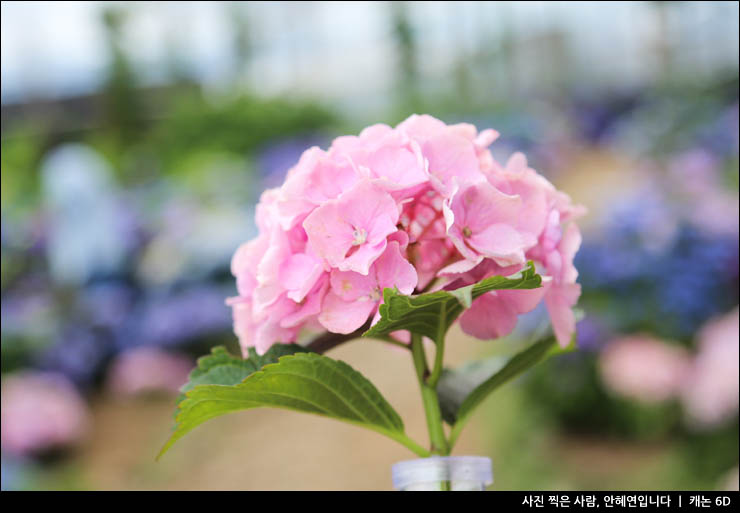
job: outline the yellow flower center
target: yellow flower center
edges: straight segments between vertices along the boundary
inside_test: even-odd
[[[362,244],[366,241],[367,237],[367,233],[364,229],[360,228],[355,228],[353,232],[353,237],[354,239],[352,245],[357,246]]]

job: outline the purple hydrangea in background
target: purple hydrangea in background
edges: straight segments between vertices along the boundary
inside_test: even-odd
[[[131,286],[121,281],[104,281],[90,284],[82,290],[79,299],[79,306],[83,316],[91,326],[114,329],[122,324],[130,314],[138,298],[136,290]]]
[[[224,305],[224,297],[228,295],[225,289],[210,285],[198,285],[175,292],[153,294],[140,302],[118,332],[117,345],[119,349],[141,346],[178,347],[200,338],[229,333],[232,325],[230,310]]]
[[[626,332],[646,330],[668,338],[688,339],[710,317],[737,305],[738,239],[736,234],[716,233],[700,230],[688,221],[679,219],[675,222],[676,211],[657,195],[639,194],[616,205],[599,225],[599,231],[609,236],[586,238],[576,258],[583,290],[583,308],[592,313],[602,314],[617,331]],[[602,305],[595,310],[589,311],[591,305]]]
[[[596,316],[586,316],[576,324],[577,342],[578,351],[598,352],[605,346],[612,336],[611,330],[606,325],[604,321]]]
[[[67,325],[56,338],[52,346],[40,353],[36,358],[36,366],[42,370],[51,371],[62,374],[79,386],[86,387],[91,386],[99,375],[104,364],[111,355],[114,348],[110,337],[93,329],[84,323]]]

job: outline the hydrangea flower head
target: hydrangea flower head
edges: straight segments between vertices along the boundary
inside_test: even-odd
[[[314,146],[305,151],[281,187],[264,191],[257,209],[258,238],[243,244],[234,255],[231,268],[237,282],[238,295],[227,302],[233,307],[234,327],[244,351],[251,346],[262,355],[272,344],[295,342],[304,329],[349,334],[377,320],[384,288],[396,288],[404,295],[469,285],[492,275],[513,275],[533,259],[544,280],[540,289],[491,292],[477,299],[460,318],[462,330],[480,339],[504,337],[514,329],[518,316],[531,310],[544,300],[560,345],[568,345],[576,325],[572,309],[581,293],[573,260],[581,241],[578,227],[572,222],[585,211],[529,166],[523,154],[514,154],[504,166],[495,161],[488,148],[499,135],[493,129],[480,132],[470,124],[448,125],[430,116],[415,114],[394,128],[380,124],[367,127],[357,136],[339,136],[326,151]]]
[[[2,378],[2,410],[0,416],[0,441],[3,452],[20,456],[29,456],[38,455],[50,450],[70,447],[81,442],[90,430],[90,416],[87,406],[74,385],[62,374],[50,372],[26,372]]]

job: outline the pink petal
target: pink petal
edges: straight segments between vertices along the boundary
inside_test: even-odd
[[[470,308],[464,312],[460,318],[460,324],[463,331],[470,335],[483,340],[496,339],[510,334],[516,326],[517,314],[511,303],[499,297],[494,293],[487,293],[475,300]]]
[[[352,248],[355,228],[345,220],[341,205],[337,205],[337,199],[326,203],[312,212],[303,222],[303,226],[308,236],[309,243],[318,256],[324,259],[333,267],[344,260],[345,255]]]
[[[498,138],[500,134],[496,131],[492,129],[488,129],[482,131],[473,141],[475,146],[479,151],[486,148]]]
[[[463,222],[474,232],[480,229],[484,229],[491,224],[498,223],[508,224],[515,228],[522,209],[522,202],[519,196],[504,194],[488,183],[485,182],[468,187],[460,192],[458,197],[453,198],[452,207],[455,214],[455,221],[457,225]],[[458,222],[458,216],[463,218]]]
[[[254,345],[256,352],[260,355],[264,354],[271,346],[277,343],[289,343],[295,341],[298,331],[296,328],[287,329],[280,326],[278,322],[273,320],[259,324],[255,334]]]
[[[509,303],[515,311],[519,314],[527,313],[535,309],[543,299],[552,279],[548,277],[544,277],[543,282],[544,286],[534,289],[522,289],[500,290],[495,293],[503,300]]]
[[[418,115],[414,114],[398,125],[396,129],[419,141],[423,141],[433,136],[447,131],[447,125],[443,122],[429,115]]]
[[[253,333],[255,326],[252,317],[251,306],[251,302],[237,298],[232,298],[233,300],[229,302],[232,309],[233,325],[233,329],[239,340],[240,346],[242,350],[242,354],[246,357],[248,355],[247,348],[254,346]]]
[[[488,183],[484,182],[466,187],[458,192],[443,208],[449,235],[455,246],[467,260],[476,260],[479,255],[490,257],[503,266],[513,265],[524,261],[524,251],[536,241],[515,229],[522,209],[521,199],[517,196],[510,196],[499,191]]]
[[[481,263],[484,258],[482,255],[473,260],[464,259],[451,264],[445,267],[438,272],[438,275],[458,274],[466,272],[471,270]]]
[[[437,180],[436,188],[443,196],[448,196],[454,193],[455,187],[484,181],[485,177],[480,171],[474,146],[470,140],[458,135],[446,133],[433,136],[422,145],[423,153],[429,163],[429,174]]]
[[[345,334],[351,333],[362,326],[373,312],[377,306],[376,302],[361,299],[349,302],[345,301],[335,294],[331,292],[326,295],[322,309],[318,319],[325,328],[331,332]]]
[[[570,344],[572,335],[575,331],[575,316],[572,310],[572,306],[576,304],[581,292],[581,288],[579,284],[553,284],[545,295],[545,302],[558,343],[562,347],[566,347]]]
[[[292,255],[281,264],[279,272],[279,280],[282,287],[288,291],[288,297],[296,302],[302,301],[324,271],[320,261],[310,255],[303,253],[298,253]]]
[[[296,166],[289,171],[285,184],[281,188],[276,203],[276,207],[280,223],[283,229],[289,229],[305,219],[308,214],[326,201],[337,197],[343,192],[351,188],[360,178],[358,173],[346,158],[334,159],[317,147],[313,147],[305,152]]]
[[[566,229],[559,246],[559,250],[562,256],[563,265],[561,278],[564,283],[573,283],[577,280],[578,272],[573,264],[574,257],[580,247],[582,238],[578,226],[574,223],[570,223]]]
[[[305,323],[311,317],[318,315],[321,310],[323,300],[328,290],[329,286],[328,275],[324,274],[306,297],[304,302],[295,305],[295,311],[287,315],[283,316],[280,322],[280,326],[284,328],[293,328]]]
[[[335,267],[343,271],[355,271],[366,275],[372,264],[385,249],[385,238],[396,230],[399,213],[398,206],[389,194],[367,180],[363,180],[335,200],[330,200],[312,212],[303,223],[309,242],[316,253],[327,261],[331,267]]]
[[[378,244],[372,245],[366,243],[361,246],[342,261],[335,266],[340,270],[345,271],[353,271],[367,275],[373,263],[385,249],[387,245],[387,241],[383,239]]]
[[[524,250],[526,243],[521,233],[509,225],[503,224],[496,224],[488,227],[481,232],[475,234],[468,239],[468,244],[482,254],[491,258],[500,265],[505,266],[514,265],[525,262]]]
[[[374,273],[370,273],[366,276],[356,272],[333,270],[330,278],[332,293],[347,301],[354,301],[361,297],[370,297],[377,286],[377,278]]]
[[[398,242],[389,242],[387,249],[374,264],[377,276],[377,281],[381,291],[385,288],[391,288],[396,287],[403,294],[411,294],[416,286],[418,279],[416,269],[401,255]]]
[[[428,176],[423,167],[423,163],[410,150],[400,147],[392,147],[384,146],[371,154],[368,160],[368,164],[374,176],[388,182],[391,188],[406,188],[415,186],[428,181]]]
[[[233,257],[231,263],[231,271],[237,280],[237,289],[240,295],[247,297],[251,296],[252,292],[257,285],[256,275],[259,262],[267,249],[269,242],[269,236],[262,234],[255,239],[243,244],[238,248]]]
[[[325,259],[330,266],[346,270],[352,270],[366,274],[371,264],[385,250],[385,238],[396,230],[399,214],[399,210],[393,198],[387,193],[367,180],[363,180],[334,200],[330,200],[312,212],[303,223],[309,242],[316,254]]]

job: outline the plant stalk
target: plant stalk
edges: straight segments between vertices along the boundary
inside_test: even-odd
[[[421,335],[412,333],[412,353],[415,367],[421,391],[422,399],[426,417],[431,446],[430,450],[431,454],[445,456],[449,454],[448,444],[444,431],[436,386],[431,386],[428,381],[429,372],[422,342]]]

